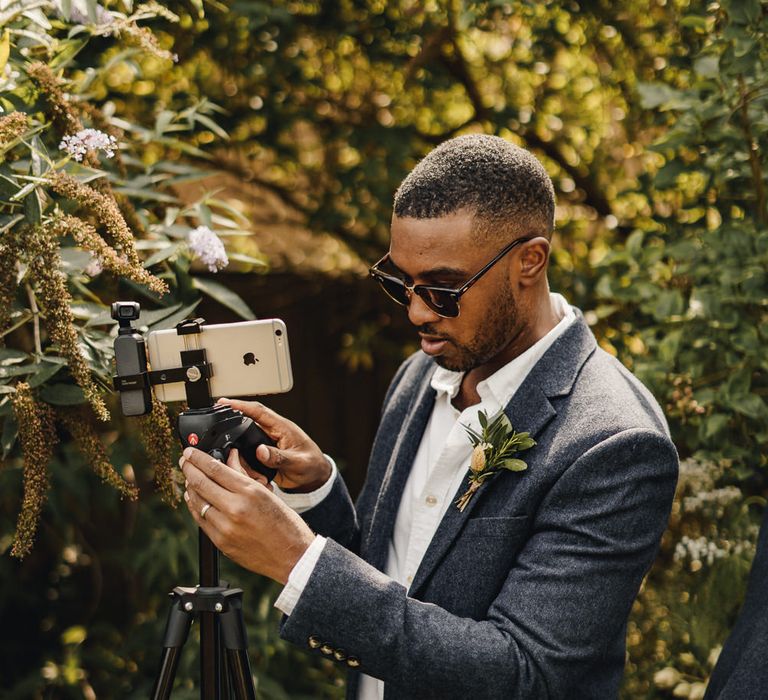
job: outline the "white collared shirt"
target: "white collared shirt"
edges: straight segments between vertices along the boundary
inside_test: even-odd
[[[464,374],[437,367],[430,384],[436,392],[436,400],[402,495],[389,548],[385,573],[408,589],[441,520],[463,482],[473,449],[464,426],[480,431],[478,413],[481,409],[491,418],[507,405],[530,371],[551,345],[575,319],[574,311],[560,294],[550,294],[552,307],[561,320],[551,331],[524,352],[477,385],[480,402],[460,412],[451,404],[460,387]],[[317,536],[290,574],[289,580],[275,603],[280,610],[290,615],[304,588],[325,544],[325,538]],[[317,503],[329,493],[338,472],[333,464],[333,474],[325,485],[311,494],[285,494],[275,487],[275,492],[299,513]],[[382,700],[384,692],[384,682],[362,675],[357,700]],[[525,417],[511,417],[514,429],[525,430]]]

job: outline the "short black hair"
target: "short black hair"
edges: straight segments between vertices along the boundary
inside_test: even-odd
[[[549,237],[554,227],[555,201],[553,185],[542,164],[529,152],[497,136],[473,134],[457,137],[442,143],[421,160],[400,185],[394,197],[394,212],[397,217],[435,218],[451,214],[465,208],[473,210],[475,218],[475,229],[481,236],[493,232],[510,238],[515,235],[536,235]]]

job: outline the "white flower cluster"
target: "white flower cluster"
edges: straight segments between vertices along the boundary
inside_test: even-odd
[[[687,512],[700,512],[705,511],[711,513],[716,517],[722,517],[725,509],[730,505],[737,502],[743,498],[743,493],[737,486],[727,486],[725,487],[701,492],[691,496],[687,496],[682,499],[683,510]]]
[[[755,544],[748,540],[738,540],[734,541],[724,540],[714,541],[702,536],[694,539],[684,535],[675,547],[674,559],[677,563],[690,558],[692,570],[697,570],[705,563],[710,566],[717,560],[730,556],[737,556],[743,553],[751,554],[754,550]]]
[[[81,162],[89,150],[103,150],[107,158],[112,158],[117,147],[117,141],[114,137],[96,129],[90,128],[79,130],[76,134],[64,136],[58,147],[62,150],[66,150],[76,161]]]
[[[16,70],[13,65],[9,61],[4,67],[2,71],[0,71],[0,84],[2,87],[3,91],[11,91],[16,89],[17,85],[17,81],[21,74],[20,71]]]
[[[224,246],[220,238],[207,226],[199,226],[188,233],[188,243],[191,250],[211,272],[215,272],[227,266],[229,262]]]
[[[722,469],[713,461],[698,460],[693,458],[688,458],[680,461],[679,478],[679,485],[681,489],[688,487],[697,491],[702,490],[707,491],[713,489],[717,480],[722,474]]]

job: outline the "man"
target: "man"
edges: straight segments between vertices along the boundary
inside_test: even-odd
[[[190,448],[182,459],[190,512],[219,548],[242,566],[286,584],[276,604],[285,614],[281,636],[350,668],[349,698],[616,698],[624,664],[626,621],[640,582],[653,560],[667,519],[677,475],[677,457],[659,407],[644,387],[614,359],[599,349],[581,314],[549,291],[546,275],[554,220],[554,193],[549,177],[535,157],[497,137],[474,135],[450,140],[431,152],[404,181],[396,194],[389,252],[371,271],[388,294],[404,306],[421,339],[421,349],[401,366],[387,394],[365,484],[354,509],[341,476],[300,428],[258,404],[232,401],[277,440],[277,448],[258,447],[257,458],[281,472],[274,493],[243,473],[233,455],[229,468]],[[492,418],[502,409],[517,432],[529,432],[536,445],[514,456],[525,463],[487,479],[460,509],[456,503],[469,489],[468,473],[473,447],[465,427],[480,431],[480,409]]]

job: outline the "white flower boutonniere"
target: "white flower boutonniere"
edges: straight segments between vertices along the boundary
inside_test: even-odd
[[[527,432],[517,433],[502,410],[491,420],[482,409],[477,415],[482,429],[481,434],[464,425],[474,447],[469,468],[470,488],[455,502],[458,509],[463,512],[467,504],[482,483],[504,469],[517,472],[527,469],[528,463],[512,455],[530,448],[536,444]]]

